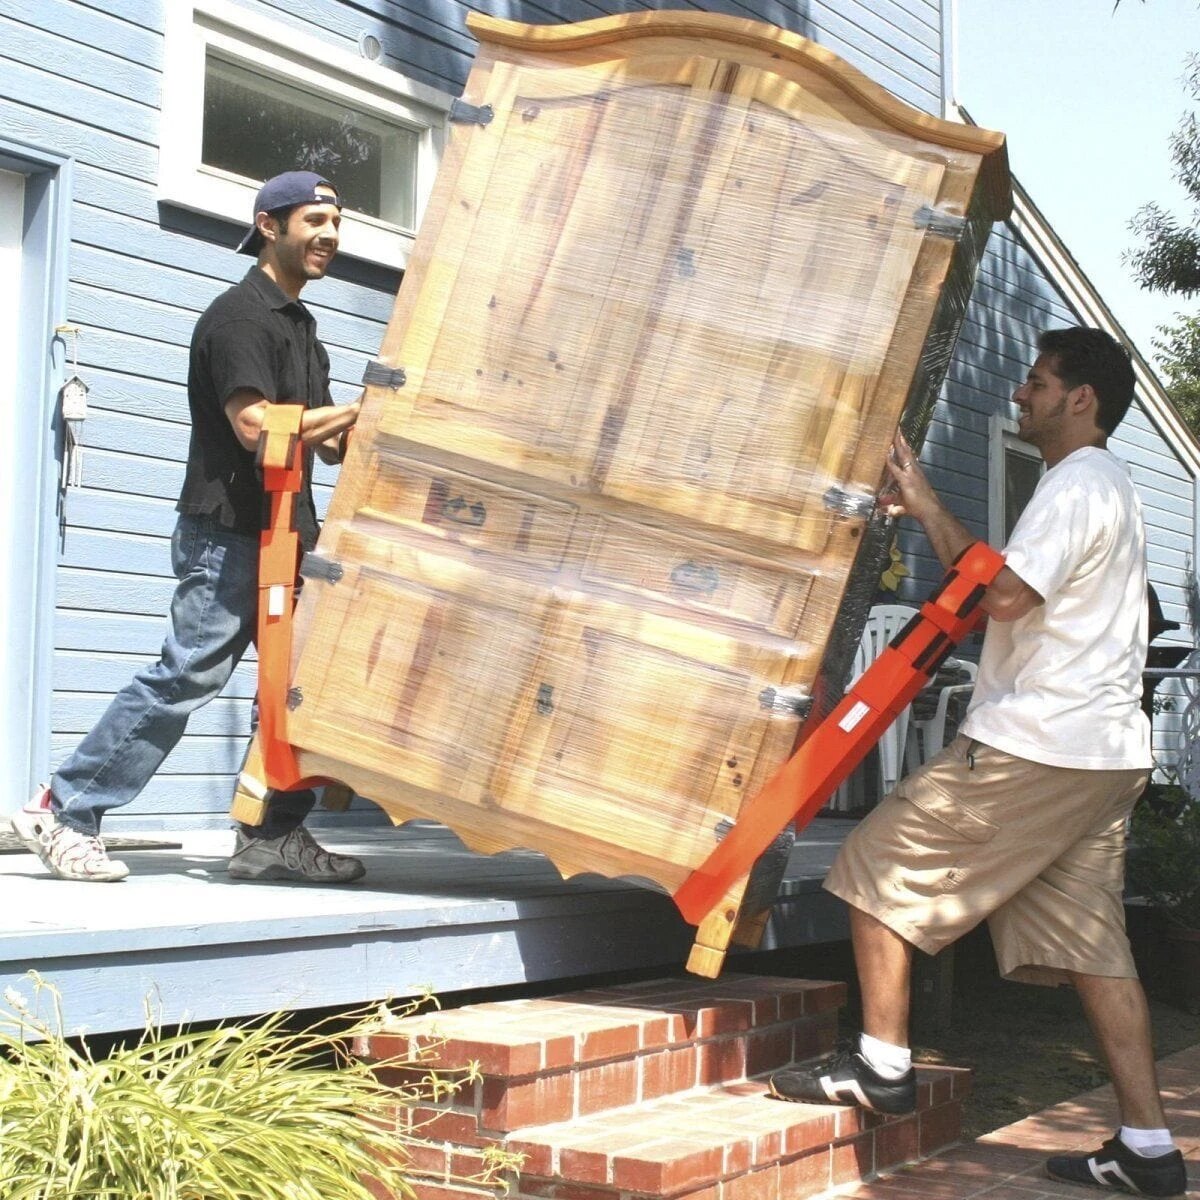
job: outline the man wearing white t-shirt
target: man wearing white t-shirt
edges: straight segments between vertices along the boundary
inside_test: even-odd
[[[1125,468],[1105,447],[1132,400],[1134,379],[1128,353],[1100,329],[1050,330],[1039,339],[1039,357],[1013,398],[1020,411],[1018,436],[1039,450],[1048,468],[1005,547],[1005,566],[982,600],[989,620],[972,702],[957,739],[937,757],[905,779],[849,836],[824,885],[850,905],[851,931],[862,995],[863,1035],[833,1058],[779,1072],[771,1080],[776,1097],[807,1102],[854,1103],[888,1113],[915,1109],[915,1079],[907,1040],[912,948],[934,954],[987,918],[1003,976],[1025,982],[1074,985],[1111,1072],[1123,1123],[1117,1135],[1090,1155],[1052,1157],[1046,1169],[1055,1178],[1163,1198],[1186,1192],[1184,1162],[1166,1127],[1155,1071],[1148,1011],[1123,926],[1124,824],[1151,768],[1149,724],[1140,706],[1147,643],[1145,537],[1139,501]],[[946,568],[976,540],[935,495],[906,441],[898,435],[888,468],[895,485],[889,512],[916,518]]]

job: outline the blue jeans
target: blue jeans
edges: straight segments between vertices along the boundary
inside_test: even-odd
[[[256,631],[258,539],[218,527],[211,517],[181,514],[172,539],[172,564],[178,583],[171,602],[168,631],[158,663],[142,668],[114,698],[97,724],[51,778],[52,807],[65,825],[95,836],[104,812],[131,802],[145,788],[184,733],[190,714],[218,696],[251,642]],[[250,837],[278,838],[300,825],[315,803],[314,792],[307,790],[273,793],[264,825],[240,827]]]

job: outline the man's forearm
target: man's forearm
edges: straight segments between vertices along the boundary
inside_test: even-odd
[[[948,569],[951,565],[967,547],[977,540],[950,510],[940,504],[924,515],[921,523],[936,556],[944,569]]]
[[[987,616],[1003,621],[1009,621],[1025,615],[1043,599],[1006,565],[984,595],[981,606]],[[925,513],[922,526],[931,545],[943,568],[948,570],[961,553],[977,540],[951,512],[940,504]]]
[[[908,515],[920,523],[943,569],[948,569],[965,549],[977,540],[942,502],[930,485],[903,434],[897,434],[886,468],[893,481],[894,497],[901,503],[888,503],[887,512],[894,516]],[[985,594],[981,606],[988,616],[1003,621],[1017,620],[1043,602],[1043,598],[1006,565]]]
[[[355,425],[360,411],[361,397],[350,404],[339,406],[329,405],[313,409],[305,409],[300,420],[300,437],[303,444],[315,448],[327,442],[336,448],[338,436]],[[225,403],[225,411],[238,440],[246,449],[253,451],[257,448],[266,412],[270,402],[257,393],[247,389],[236,393]]]
[[[307,409],[301,418],[300,429],[301,440],[305,445],[310,446],[326,442],[355,425],[359,411],[359,401],[351,404],[338,406],[334,405],[313,409]]]

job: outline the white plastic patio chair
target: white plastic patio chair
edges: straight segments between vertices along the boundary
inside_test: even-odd
[[[853,685],[918,611],[908,605],[887,604],[871,607],[855,656],[848,687]],[[906,707],[878,742],[877,750],[880,772],[881,797],[892,790],[900,777],[907,740],[910,709]],[[853,776],[837,789],[829,803],[829,810],[836,812],[849,811],[855,807],[852,795]]]
[[[911,771],[936,755],[946,744],[948,719],[952,711],[960,721],[977,679],[977,664],[966,660],[948,657],[930,685],[936,690],[936,701],[930,710],[927,704],[921,708],[930,715],[922,716],[910,709],[905,755],[905,768]],[[938,677],[957,678],[960,682],[938,685]]]

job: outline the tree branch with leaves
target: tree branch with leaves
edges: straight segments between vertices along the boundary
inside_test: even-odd
[[[1132,227],[1145,244],[1130,255],[1129,261],[1141,285],[1147,289],[1190,296],[1200,292],[1200,196],[1200,119],[1193,110],[1184,115],[1170,138],[1170,146],[1175,178],[1184,188],[1193,204],[1192,212],[1181,218],[1153,202],[1143,206],[1133,220]],[[1188,69],[1184,80],[1185,90],[1193,101],[1200,103],[1200,56],[1193,55],[1188,58]]]
[[[1181,216],[1154,202],[1142,206],[1130,225],[1143,244],[1126,258],[1142,288],[1188,298],[1200,293],[1200,117],[1195,110],[1184,113],[1169,140],[1174,177],[1183,187],[1193,209]],[[1168,393],[1192,431],[1200,435],[1200,316],[1178,313],[1174,323],[1160,326],[1153,344]],[[1195,103],[1200,103],[1200,55],[1189,56],[1183,82],[1186,95]]]

